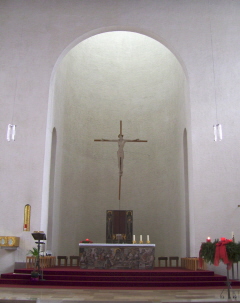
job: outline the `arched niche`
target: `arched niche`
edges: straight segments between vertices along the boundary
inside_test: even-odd
[[[52,214],[48,218],[48,226],[52,226],[51,234],[52,251],[59,254],[77,254],[77,243],[87,237],[96,242],[105,242],[105,213],[107,209],[132,209],[134,214],[134,223],[133,232],[136,237],[150,235],[151,242],[157,244],[156,255],[186,255],[186,225],[186,194],[183,131],[186,127],[187,115],[186,89],[187,83],[185,74],[179,61],[170,50],[153,38],[139,33],[126,31],[112,31],[94,35],[75,45],[58,63],[55,70],[50,98],[49,123],[48,127],[50,134],[52,127],[56,129],[58,136],[54,169],[54,188],[50,190],[53,201],[50,202]],[[95,138],[117,139],[120,119],[123,121],[123,133],[125,139],[147,139],[148,143],[126,143],[125,147],[124,170],[122,179],[121,200],[118,200],[118,188],[117,143],[94,142]],[[49,195],[45,195],[47,205],[49,202]],[[42,220],[43,226],[47,221]]]

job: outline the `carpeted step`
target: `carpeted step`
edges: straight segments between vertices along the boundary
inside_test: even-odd
[[[48,268],[43,270],[43,279],[36,281],[32,281],[30,276],[32,269],[19,269],[11,273],[2,274],[0,280],[0,286],[9,285],[14,285],[24,287],[65,287],[84,287],[88,288],[92,287],[117,288],[160,288],[177,287],[175,288],[208,287],[226,287],[226,277],[224,276],[216,275],[211,271],[200,270],[196,271],[187,270],[179,268],[173,269],[173,268],[146,270],[85,270],[77,268],[66,268],[64,269],[55,267],[57,268]],[[240,286],[240,281],[232,281],[232,286]]]
[[[128,275],[139,276],[165,276],[163,277],[170,276],[192,276],[194,271],[194,276],[213,276],[215,275],[213,271],[207,271],[201,270],[195,271],[185,270],[180,268],[175,270],[168,270],[170,269],[162,270],[147,270],[149,271],[143,270],[95,270],[73,269],[69,268],[66,270],[62,270],[58,267],[59,268],[52,268],[44,269],[43,271],[45,275],[49,274],[66,275],[66,273],[71,273],[71,275],[94,276],[117,276],[124,276]],[[33,269],[17,269],[13,272],[15,273],[30,274],[32,270]]]
[[[157,282],[159,281],[80,281],[58,280],[53,280],[49,281],[45,280],[33,281],[29,280],[25,280],[8,279],[5,283],[13,285],[20,285],[51,286],[63,286],[94,287],[140,287],[138,288],[145,287],[185,287],[217,287],[215,286],[221,287],[225,287],[225,283],[218,281],[180,281],[176,282],[174,281],[170,282],[164,281]],[[2,284],[2,281],[0,281],[0,284]]]
[[[193,276],[195,275],[189,276],[147,276],[133,276],[127,275],[123,276],[114,275],[116,276],[100,276],[94,275],[96,276],[68,275],[52,275],[43,273],[44,279],[48,281],[55,280],[81,281],[159,281],[170,281],[168,282],[176,281],[174,282],[181,281],[218,281],[225,282],[227,277],[221,276]],[[30,274],[21,274],[9,273],[7,274],[2,274],[1,277],[3,279],[17,279],[30,280]]]

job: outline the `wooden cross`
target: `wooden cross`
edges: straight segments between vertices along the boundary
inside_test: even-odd
[[[119,177],[119,199],[120,201],[121,191],[121,178],[123,174],[123,167],[124,151],[123,149],[126,142],[147,142],[147,140],[138,140],[140,139],[129,140],[123,139],[122,128],[122,121],[120,121],[120,133],[118,136],[119,139],[107,140],[109,139],[94,139],[94,141],[109,142],[118,142],[118,149],[117,153],[118,159]]]

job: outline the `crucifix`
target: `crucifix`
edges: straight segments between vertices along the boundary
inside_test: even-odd
[[[123,149],[126,142],[147,142],[147,140],[138,140],[140,139],[129,140],[123,139],[122,128],[122,121],[120,121],[120,133],[118,136],[119,139],[107,140],[109,139],[94,139],[94,141],[109,142],[117,142],[118,144],[118,148],[117,155],[118,159],[119,177],[119,199],[120,201],[121,191],[121,178],[123,174],[123,167],[124,151]]]

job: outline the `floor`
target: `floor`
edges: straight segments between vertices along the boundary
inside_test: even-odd
[[[0,287],[0,303],[15,303],[17,302],[22,303],[26,300],[30,303],[58,303],[65,302],[63,303],[92,302],[129,302],[139,302],[143,303],[148,302],[165,302],[163,303],[172,302],[212,302],[230,302],[228,301],[240,302],[240,289],[236,289],[232,291],[218,289],[200,290],[108,290],[101,289],[97,290],[91,289],[48,289],[40,288],[42,289],[30,288],[20,288]]]

